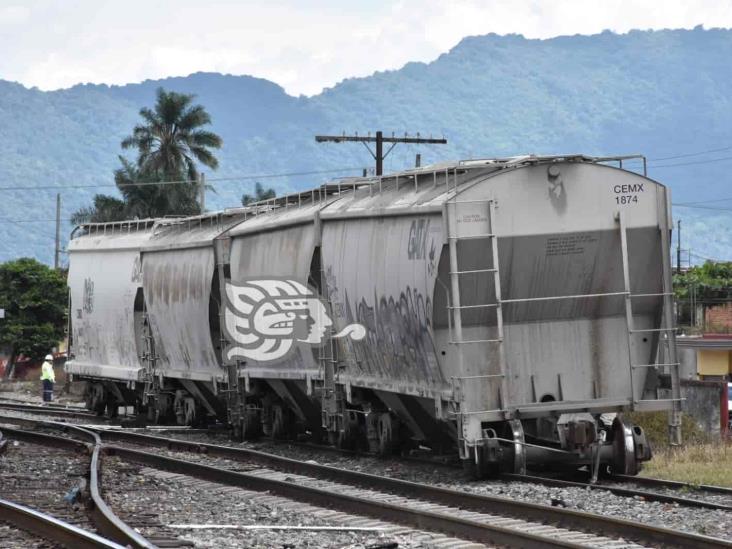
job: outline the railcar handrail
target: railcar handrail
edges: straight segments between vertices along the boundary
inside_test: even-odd
[[[108,230],[127,228],[128,233],[132,232],[134,226],[134,231],[144,230],[154,225],[161,219],[149,218],[144,219],[140,219],[105,222],[97,222],[83,223],[76,226],[72,231],[70,236],[70,240],[83,236],[101,233],[106,234]],[[86,231],[82,234],[77,234],[79,230]]]

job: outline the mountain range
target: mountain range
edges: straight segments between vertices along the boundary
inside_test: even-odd
[[[693,261],[732,258],[732,189],[727,190],[732,159],[732,30],[696,28],[692,30],[637,31],[535,40],[516,35],[468,37],[430,63],[409,63],[400,69],[345,80],[313,97],[291,97],[276,83],[255,77],[202,73],[119,86],[85,84],[48,92],[0,79],[0,261],[26,255],[52,262],[56,192],[62,196],[62,235],[66,241],[71,230],[69,214],[90,202],[94,193],[114,193],[112,172],[119,164],[120,142],[138,121],[140,107],[152,105],[157,87],[193,94],[213,117],[211,129],[223,137],[219,170],[205,175],[215,189],[207,194],[208,209],[236,206],[257,181],[281,191],[309,188],[337,175],[357,175],[373,161],[363,146],[356,144],[317,144],[314,134],[382,131],[447,137],[448,145],[397,145],[384,164],[387,171],[412,166],[417,152],[425,163],[451,159],[534,154],[581,153],[595,155],[642,153],[648,157],[649,176],[671,186],[675,203],[706,202],[694,208],[676,206],[674,216],[683,220],[682,247],[691,249]],[[283,177],[263,177],[269,174],[302,174]]]

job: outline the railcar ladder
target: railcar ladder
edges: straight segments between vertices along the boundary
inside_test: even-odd
[[[506,408],[506,366],[500,273],[498,251],[498,239],[495,231],[496,203],[493,199],[473,200],[458,200],[456,195],[452,200],[447,202],[447,231],[450,265],[451,299],[447,306],[449,325],[449,343],[457,348],[458,368],[461,375],[452,378],[454,397],[464,394],[463,387],[464,382],[500,379],[500,386],[498,392],[499,407],[491,410],[468,410],[461,408],[458,414],[461,426],[468,416],[483,416],[488,420],[495,420],[496,414],[503,414]],[[465,376],[464,346],[477,344],[495,345],[499,363],[500,373]],[[491,339],[463,339],[462,310],[494,309],[496,314],[496,337]],[[462,305],[460,291],[460,280],[463,275],[480,275],[480,273],[493,278],[494,289],[496,301],[492,303]],[[470,240],[490,241],[491,265],[484,268],[465,270],[460,270],[460,263],[458,255],[459,243]],[[461,217],[461,209],[469,208],[472,215],[478,209],[478,225],[486,228],[485,232],[469,232],[460,230],[460,225],[466,225],[466,218]],[[481,206],[485,206],[486,223],[480,223]],[[459,438],[462,439],[463,429],[459,428]]]
[[[629,270],[628,241],[624,212],[620,211],[616,217],[619,225],[624,288],[630,389],[633,405],[667,401],[672,403],[669,425],[672,444],[680,444],[681,402],[679,372],[680,365],[677,354],[675,335],[677,329],[673,320],[673,295],[670,272],[669,241],[667,228],[660,226],[662,252],[661,257],[663,264],[662,293],[632,293]],[[672,393],[670,399],[644,400],[635,398],[634,371],[643,368],[666,368],[670,372],[672,383]],[[634,298],[651,298],[654,297],[663,297],[663,314],[661,326],[657,328],[635,328],[632,304]],[[634,364],[634,349],[636,335],[651,334],[658,336],[665,345],[664,361],[646,364]],[[657,360],[661,355],[657,352]]]
[[[141,358],[144,364],[141,373],[141,380],[143,383],[143,404],[147,405],[155,399],[160,391],[160,387],[159,380],[156,373],[156,366],[158,358],[156,354],[154,340],[146,305],[143,303],[142,320],[142,335],[145,345],[143,354]]]
[[[321,410],[322,418],[322,426],[329,431],[333,431],[332,421],[337,421],[337,429],[342,425],[342,419],[338,422],[338,417],[346,406],[342,401],[342,391],[338,390],[337,383],[339,375],[339,363],[336,343],[332,337],[328,337],[327,341],[318,351],[320,376],[322,381]],[[332,314],[332,302],[327,284],[327,275],[321,262],[320,275],[320,284],[322,300],[326,302],[328,311]]]

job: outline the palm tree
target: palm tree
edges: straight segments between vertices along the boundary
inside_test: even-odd
[[[141,171],[136,165],[120,155],[121,167],[114,171],[115,183],[123,198],[127,218],[136,218],[140,219],[158,217],[165,215],[192,215],[200,212],[200,206],[198,202],[198,189],[196,185],[183,184],[179,185],[160,185],[154,184],[162,179],[155,174],[147,174]]]
[[[96,194],[93,199],[93,205],[88,207],[83,207],[76,211],[71,217],[70,221],[72,226],[80,225],[86,223],[94,223],[116,221],[120,221],[127,218],[125,211],[125,202],[117,198],[106,195]]]
[[[275,190],[271,188],[265,190],[261,183],[256,182],[255,187],[255,194],[251,195],[247,193],[243,194],[241,199],[243,207],[248,205],[248,204],[274,198],[276,194]]]
[[[197,162],[214,170],[218,167],[218,161],[210,150],[221,148],[222,140],[217,134],[201,128],[211,123],[211,117],[201,105],[191,105],[195,95],[170,92],[158,87],[156,104],[153,109],[143,108],[139,111],[144,123],[134,126],[132,134],[122,141],[121,145],[123,149],[136,148],[138,152],[137,162],[132,162],[120,156],[121,167],[114,171],[114,181],[124,200],[102,195],[95,195],[93,206],[79,209],[72,217],[72,225],[87,222],[117,221],[124,219],[160,217],[167,215],[192,215],[200,212]],[[153,184],[160,181],[168,183],[162,186]]]
[[[209,149],[219,149],[222,144],[221,138],[214,133],[200,128],[211,123],[211,117],[201,105],[190,105],[195,95],[167,92],[162,88],[158,88],[155,109],[143,108],[139,111],[145,123],[135,126],[131,135],[124,139],[121,144],[124,149],[137,148],[138,152],[137,166],[142,174],[157,174],[165,181],[176,181],[187,180],[191,184],[196,184],[198,177],[196,161],[214,170],[218,167],[218,161]]]

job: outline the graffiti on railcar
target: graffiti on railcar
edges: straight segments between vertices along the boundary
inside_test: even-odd
[[[409,260],[423,260],[426,262],[427,274],[431,277],[436,274],[436,264],[437,246],[436,239],[441,232],[441,227],[439,223],[433,224],[429,218],[420,218],[412,221],[410,227],[409,236],[407,240],[407,256]]]
[[[337,284],[337,280],[333,272],[333,266],[328,266],[325,273],[325,291],[326,297],[330,304],[332,314],[336,318],[343,318],[345,315],[344,306],[339,297],[339,289]]]
[[[430,224],[430,220],[425,218],[412,220],[411,224],[408,241],[407,255],[409,260],[420,260],[426,257],[427,238]]]
[[[86,278],[84,281],[83,295],[82,300],[82,307],[84,312],[88,314],[92,313],[94,309],[94,281],[90,278]]]
[[[363,374],[365,369],[370,369],[372,374],[377,373],[383,376],[398,379],[410,378],[416,380],[442,378],[437,364],[433,339],[430,312],[432,308],[431,299],[426,297],[415,288],[407,287],[398,297],[373,294],[373,304],[369,304],[365,297],[355,304],[355,316],[351,307],[351,303],[346,291],[346,320],[350,323],[355,322],[365,327],[365,336],[362,340],[350,343],[359,369]]]
[[[138,283],[142,283],[143,277],[143,270],[141,258],[138,254],[134,260],[132,270],[131,278],[131,282]]]

